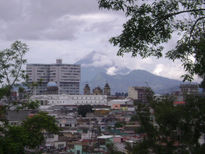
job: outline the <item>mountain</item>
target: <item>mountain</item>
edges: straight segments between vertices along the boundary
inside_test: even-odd
[[[114,94],[116,92],[126,92],[128,91],[128,87],[135,86],[146,86],[151,87],[154,91],[156,93],[163,94],[168,93],[172,91],[175,91],[179,89],[179,85],[183,82],[176,80],[174,80],[158,76],[152,74],[146,71],[142,70],[133,70],[135,71],[131,71],[129,74],[125,75],[116,75],[112,76],[102,72],[96,75],[93,79],[88,82],[91,88],[93,88],[97,86],[99,86],[103,88],[106,82],[110,84],[112,94]],[[82,87],[83,89],[83,84]]]
[[[114,73],[117,75],[108,75],[107,70],[111,67],[118,67],[113,64],[109,64],[98,66],[93,65],[95,64],[96,60],[98,60],[99,59],[95,57],[105,56],[101,53],[98,53],[94,51],[76,63],[77,64],[81,64],[81,86],[80,84],[81,93],[83,93],[83,89],[86,82],[90,85],[91,89],[95,88],[97,86],[101,86],[99,87],[103,88],[106,82],[110,84],[112,95],[116,92],[126,92],[128,91],[128,87],[135,86],[146,86],[151,87],[154,91],[156,93],[162,94],[167,93],[178,90],[179,86],[182,82],[177,80],[169,79],[164,77],[158,76],[143,70],[136,70],[132,71],[127,68],[118,68],[116,72]]]
[[[91,80],[97,75],[101,73],[106,73],[109,68],[112,67],[113,67],[113,63],[110,64],[98,65],[96,67],[95,62],[99,60],[99,57],[106,57],[106,55],[102,53],[99,53],[95,51],[93,51],[87,55],[83,58],[76,62],[75,64],[81,64],[81,83],[89,82]],[[130,72],[131,71],[127,68],[118,68],[118,66],[114,66],[119,69],[114,73],[119,74],[126,74]]]

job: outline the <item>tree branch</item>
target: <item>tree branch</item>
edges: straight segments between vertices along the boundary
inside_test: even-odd
[[[18,69],[16,76],[13,81],[11,85],[12,87],[14,85],[16,81],[19,77],[19,74],[21,70],[23,62],[22,63],[23,59],[23,55],[20,51],[19,53],[20,55],[20,59],[21,63]]]
[[[205,8],[201,8],[203,9],[199,9],[187,10],[176,12],[165,15],[164,18],[167,18],[177,15],[184,13],[192,12],[205,11]]]
[[[5,74],[6,78],[6,80],[9,86],[10,86],[10,82],[8,74],[5,68],[1,68],[3,69],[3,73]],[[7,54],[6,57],[4,61],[4,64],[9,61],[9,56]]]
[[[205,16],[198,18],[195,22],[191,29],[190,34],[191,37],[194,30],[196,25],[200,20],[205,19]]]

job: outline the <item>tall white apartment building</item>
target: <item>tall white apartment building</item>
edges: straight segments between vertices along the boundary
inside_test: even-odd
[[[33,94],[37,95],[42,94],[46,94],[47,88],[52,85],[55,86],[56,84],[58,92],[56,93],[61,94],[78,95],[80,90],[79,91],[80,85],[80,75],[81,70],[80,65],[70,64],[62,64],[62,60],[61,59],[57,59],[55,64],[27,64],[26,70],[28,77],[28,83],[32,83],[35,82],[39,83],[37,87],[33,89]]]

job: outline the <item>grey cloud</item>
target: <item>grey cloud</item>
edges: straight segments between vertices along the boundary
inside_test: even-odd
[[[30,12],[36,13],[41,16],[60,16],[66,14],[76,15],[81,14],[89,13],[98,11],[99,9],[98,10],[97,0],[34,0],[36,1],[30,0],[31,8],[29,8],[30,10]]]
[[[0,19],[5,21],[8,22],[6,21],[16,20],[16,17],[19,17],[22,13],[22,5],[16,0],[11,1],[7,0],[9,1],[0,1]]]
[[[65,14],[79,14],[90,13],[95,12],[99,10],[98,7],[97,0],[3,0],[1,1],[0,2],[0,17],[6,20],[13,20],[24,15],[28,15],[33,17],[42,18],[46,18],[46,19],[54,17],[55,18],[61,16]]]
[[[111,21],[99,22],[94,23],[88,27],[87,27],[84,29],[86,32],[95,31],[102,33],[111,32],[109,31],[113,32],[113,28],[114,29],[116,25],[115,24],[115,20]]]
[[[93,20],[88,24],[90,25],[85,26],[84,31],[86,32],[90,32],[94,31],[98,32],[102,34],[108,32],[114,33],[115,32],[120,33],[121,29],[122,31],[122,26],[121,26],[126,20],[127,19],[123,16],[122,15],[111,12],[110,13],[104,12],[100,13],[102,14],[96,14],[93,16],[98,16],[98,18],[97,20]]]
[[[106,55],[97,55],[93,61],[92,65],[100,66],[104,65],[111,66],[111,72],[126,67],[132,70],[137,69],[143,69],[160,74],[160,75],[179,78],[177,72],[181,73],[180,63],[176,66],[166,59],[154,60],[151,56],[149,59],[143,60],[139,57],[135,58],[131,58],[131,55],[127,54],[123,57],[116,57],[117,49],[107,42],[111,36],[119,35],[122,28],[122,24],[126,19],[122,14],[111,11],[99,10],[97,0],[0,0],[0,45],[1,49],[6,48],[1,42],[9,42],[7,48],[12,40],[21,39],[29,45],[30,51],[27,57],[29,62],[38,63],[51,63],[55,61],[55,59],[60,57],[65,59],[65,63],[74,63],[76,58],[78,59],[92,50],[102,51]],[[174,37],[165,48],[166,51],[175,45]],[[164,64],[157,66],[158,63]],[[170,71],[166,72],[168,67]]]
[[[99,11],[98,6],[96,0],[14,0],[10,1],[0,1],[0,29],[1,33],[0,37],[1,39],[10,40],[22,39],[27,40],[39,40],[43,39],[48,40],[60,40],[64,39],[71,40],[76,38],[75,34],[79,31],[80,25],[84,22],[81,22],[77,19],[79,15],[89,13],[93,13]],[[60,21],[58,20],[67,15],[71,16],[75,14],[76,20],[71,19],[67,18]]]

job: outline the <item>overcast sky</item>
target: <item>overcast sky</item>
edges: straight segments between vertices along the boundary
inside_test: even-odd
[[[111,74],[115,74],[116,69],[120,67],[127,67],[130,69],[142,69],[158,75],[181,80],[180,77],[184,72],[179,62],[172,63],[174,62],[164,59],[148,58],[143,60],[140,58],[131,58],[129,54],[122,57],[116,57],[117,48],[112,46],[108,41],[111,36],[115,36],[121,32],[123,23],[127,20],[122,14],[104,10],[99,10],[97,0],[0,0],[0,49],[3,49],[7,47],[16,40],[20,40],[28,44],[30,50],[26,57],[29,63],[55,63],[55,58],[62,58],[64,63],[74,63],[93,51],[97,52],[95,61],[92,64],[97,66],[101,65],[112,64],[113,66],[109,68],[108,73]],[[173,47],[175,43],[174,41],[170,41],[166,48]]]

